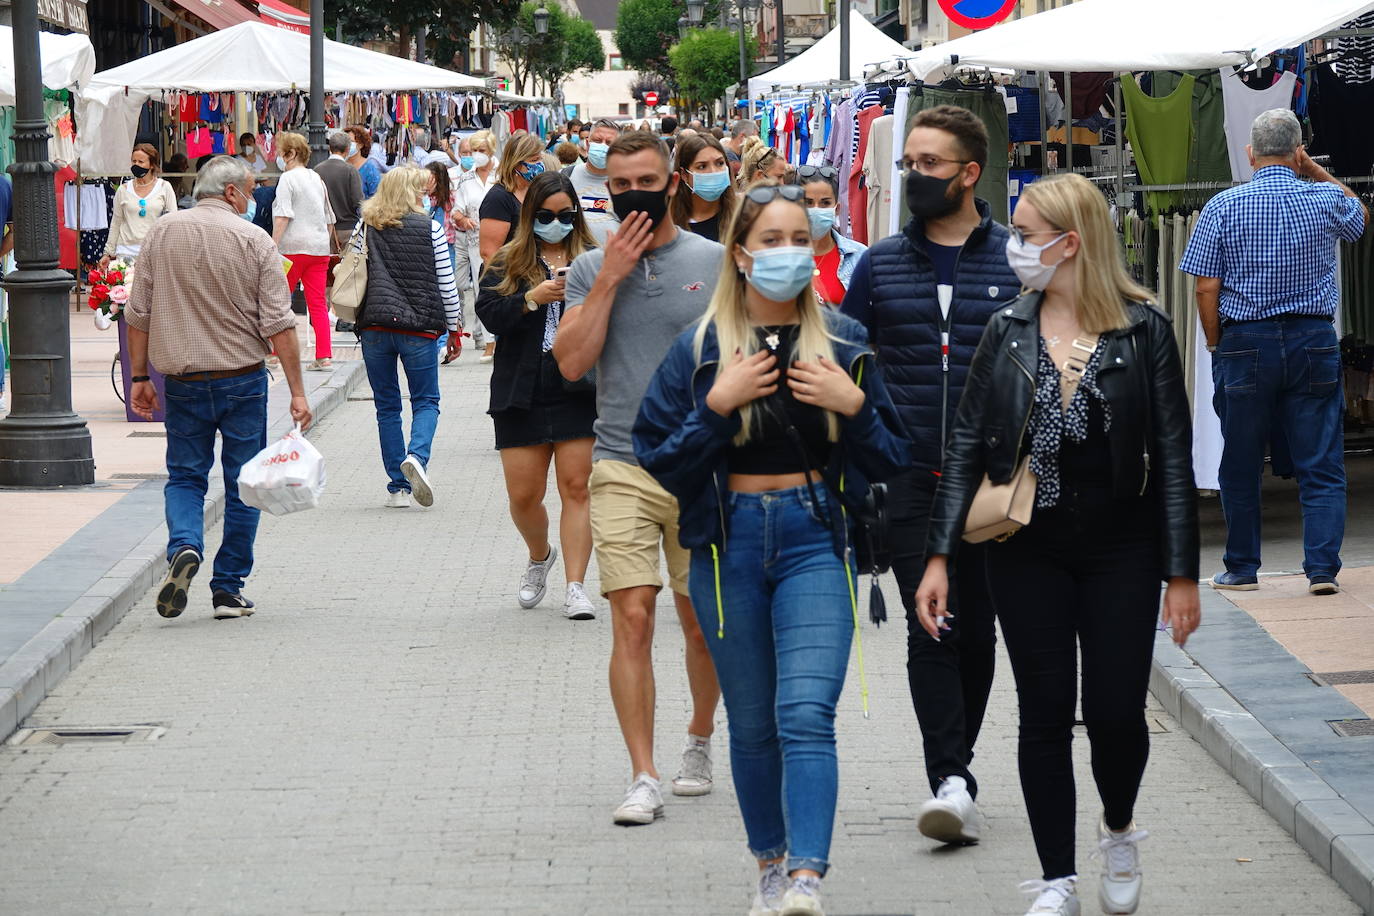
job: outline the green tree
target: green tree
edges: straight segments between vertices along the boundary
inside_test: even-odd
[[[510,65],[517,92],[523,93],[537,81],[546,85],[551,95],[555,87],[570,75],[584,69],[601,69],[604,63],[604,52],[594,25],[581,17],[569,15],[556,3],[526,0],[521,5],[515,18],[515,28],[495,34],[495,49],[498,55]],[[536,31],[534,14],[541,6],[548,11],[547,33],[540,35]]]
[[[670,83],[675,83],[673,68],[669,58],[669,49],[679,41],[678,20],[686,14],[685,0],[625,0],[618,8],[615,42],[623,60],[628,68],[662,75]],[[716,22],[721,12],[721,0],[707,0],[704,15],[704,25]]]
[[[711,105],[724,96],[727,88],[740,81],[739,37],[737,32],[716,28],[690,31],[685,39],[669,50],[669,61],[683,95],[697,105]],[[752,35],[746,38],[745,72],[750,72],[756,51]]]
[[[345,39],[351,43],[367,40],[395,40],[405,49],[413,35],[422,28],[427,30],[427,53],[438,65],[449,68],[457,67],[456,57],[467,47],[470,35],[479,23],[498,28],[508,27],[514,20],[521,0],[382,0],[324,0],[327,30],[341,30]]]

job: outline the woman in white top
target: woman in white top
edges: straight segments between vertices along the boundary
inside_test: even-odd
[[[278,165],[282,170],[277,186],[273,210],[273,238],[283,256],[292,262],[288,275],[288,286],[294,290],[298,284],[303,285],[311,324],[315,338],[315,357],[310,367],[314,370],[329,370],[332,366],[331,331],[326,293],[330,257],[337,244],[334,235],[335,219],[323,181],[315,171],[307,167],[310,151],[305,138],[297,133],[284,132],[277,135]]]
[[[483,130],[462,139],[458,149],[460,170],[453,187],[454,221],[458,231],[455,252],[455,270],[464,310],[464,326],[471,329],[473,346],[485,348],[487,335],[484,327],[473,311],[481,268],[479,217],[481,204],[495,180],[493,144],[489,131]]]
[[[131,154],[131,167],[132,179],[123,183],[116,192],[105,252],[100,264],[102,270],[116,257],[132,260],[138,255],[143,241],[156,219],[164,214],[177,211],[177,202],[175,192],[170,183],[160,177],[160,158],[156,148],[149,144],[141,143],[135,146]]]

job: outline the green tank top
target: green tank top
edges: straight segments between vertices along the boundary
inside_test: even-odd
[[[1194,78],[1185,74],[1171,94],[1162,98],[1155,98],[1145,94],[1130,73],[1121,75],[1121,87],[1127,118],[1126,130],[1143,185],[1180,184],[1188,181],[1194,134],[1192,117]],[[1151,215],[1160,213],[1179,203],[1184,195],[1177,192],[1146,192],[1146,206]]]

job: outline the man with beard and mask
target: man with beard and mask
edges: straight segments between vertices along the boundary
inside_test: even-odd
[[[680,188],[663,141],[650,132],[630,132],[611,142],[606,159],[610,200],[621,225],[607,236],[605,248],[579,255],[565,281],[565,311],[552,349],[564,378],[578,380],[595,368],[597,405],[593,467],[589,482],[591,519],[602,593],[609,599],[613,622],[610,691],[631,760],[631,785],[612,819],[621,825],[650,824],[663,813],[662,793],[653,757],[655,690],[651,654],[657,596],[664,583],[660,575],[660,542],[686,643],[686,666],[694,706],[680,769],[671,786],[674,795],[703,796],[712,790],[710,740],[720,692],[709,651],[688,596],[689,554],[678,541],[678,503],[636,460],[630,434],[650,381],[677,336],[706,312],[725,258],[723,246],[677,227],[667,216],[669,201]]]
[[[987,129],[972,111],[941,105],[918,113],[904,147],[904,193],[913,217],[901,232],[878,242],[858,258],[841,310],[862,322],[876,346],[886,381],[913,445],[911,471],[890,483],[892,564],[908,619],[908,671],[910,688],[923,740],[926,770],[934,797],[923,805],[917,822],[921,834],[946,843],[969,844],[979,841],[981,818],[976,807],[977,783],[969,769],[990,692],[995,663],[994,611],[987,597],[984,549],[966,544],[952,579],[953,620],[940,642],[930,637],[915,619],[915,595],[925,568],[924,543],[947,436],[984,328],[998,307],[1017,295],[1021,286],[1005,255],[1009,231],[991,218],[989,204],[973,195],[989,154]]]
[[[591,127],[586,159],[564,170],[572,182],[576,191],[589,228],[600,245],[606,244],[607,234],[618,226],[618,220],[609,205],[610,201],[607,186],[607,158],[610,146],[621,133],[614,121],[602,118],[596,121]]]

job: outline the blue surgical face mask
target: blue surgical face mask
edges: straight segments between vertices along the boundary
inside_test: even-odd
[[[810,230],[813,240],[819,239],[831,232],[835,225],[837,217],[836,207],[827,208],[808,208],[807,212],[810,225]]]
[[[348,151],[348,157],[352,157],[358,155],[358,144],[354,142],[350,144]]]
[[[250,222],[254,221],[256,215],[257,207],[256,200],[250,197],[248,200],[247,208],[245,212],[240,215],[246,220]]]
[[[758,292],[771,301],[778,302],[793,301],[812,282],[814,271],[813,253],[810,247],[786,246],[750,252],[746,250],[753,260],[753,266],[747,277],[748,281]]]
[[[543,161],[533,163],[522,163],[517,169],[517,174],[527,181],[532,181],[546,170]]]
[[[588,147],[588,160],[591,165],[598,169],[604,169],[606,165],[609,148],[608,144],[592,142]]]
[[[727,189],[730,183],[730,177],[728,169],[719,172],[701,173],[691,173],[692,179],[692,190],[699,197],[707,201],[717,201]]]
[[[466,171],[471,171],[474,167],[474,157],[470,155],[468,156],[461,156],[459,161],[462,169]]]
[[[561,242],[569,235],[573,228],[571,224],[564,224],[556,219],[546,225],[536,221],[533,228],[534,232],[541,240],[553,244]]]

